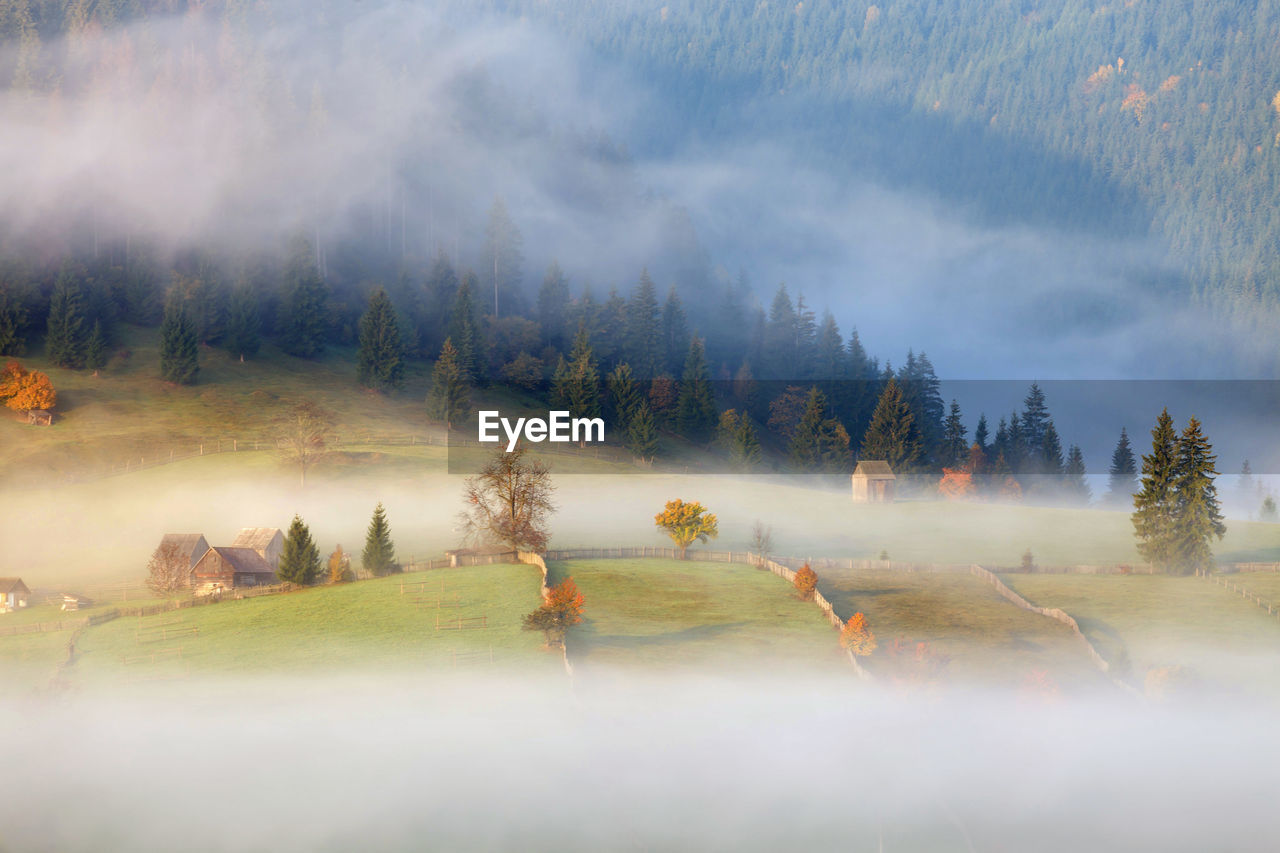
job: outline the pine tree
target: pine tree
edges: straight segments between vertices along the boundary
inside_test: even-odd
[[[968,444],[966,440],[966,431],[962,422],[960,406],[954,398],[950,405],[949,413],[944,423],[941,459],[942,467],[957,468],[968,458]]]
[[[450,338],[446,338],[432,372],[432,383],[426,401],[427,412],[428,416],[445,422],[447,430],[451,430],[466,420],[470,407],[469,384],[459,364],[458,352],[454,347]]]
[[[610,414],[618,432],[625,434],[638,407],[643,399],[642,392],[635,380],[629,365],[623,362],[606,376],[606,384],[609,396]]]
[[[818,379],[835,382],[846,378],[846,370],[845,351],[837,323],[830,311],[824,311],[823,320],[817,335],[815,375]]]
[[[1034,453],[1043,449],[1045,432],[1050,422],[1050,418],[1044,394],[1037,383],[1032,383],[1027,396],[1024,400],[1024,407],[1021,419],[1022,436],[1026,446]]]
[[[93,371],[95,377],[105,365],[107,360],[106,353],[106,340],[100,320],[95,320],[92,330],[86,345],[85,356],[85,366]]]
[[[456,294],[452,308],[448,337],[455,349],[457,366],[466,382],[478,381],[481,377],[481,350],[480,329],[474,302],[474,293],[476,282],[474,274],[466,272]]]
[[[395,310],[384,288],[376,286],[370,297],[369,305],[360,322],[357,373],[358,381],[366,387],[383,391],[399,388],[403,383],[405,354]]]
[[[771,304],[768,321],[764,331],[763,354],[763,367],[758,373],[765,379],[779,379],[796,378],[798,350],[797,345],[797,315],[785,284],[781,284]]]
[[[689,347],[679,392],[677,412],[677,430],[683,437],[697,444],[703,444],[710,440],[717,419],[714,395],[705,358],[703,343],[700,338],[694,337]]]
[[[493,293],[493,317],[522,313],[521,276],[523,237],[509,215],[503,199],[496,197],[491,208],[486,232],[485,255],[485,273]]]
[[[797,296],[796,309],[796,359],[794,376],[798,378],[811,379],[815,377],[817,364],[817,351],[818,347],[816,318],[814,312],[807,306],[802,293]]]
[[[256,355],[261,346],[261,315],[257,291],[249,282],[244,282],[233,291],[228,312],[227,326],[223,341],[225,348],[242,362],[245,358]]]
[[[0,283],[0,355],[13,356],[22,356],[25,352],[26,342],[25,331],[28,314],[21,291],[16,288],[12,288],[4,283]]]
[[[1039,458],[1039,471],[1043,479],[1043,484],[1051,490],[1058,485],[1058,480],[1063,475],[1064,463],[1062,445],[1054,424],[1050,419],[1045,425],[1041,439]]]
[[[1070,447],[1064,470],[1063,493],[1068,502],[1077,505],[1087,505],[1091,498],[1091,491],[1086,478],[1087,472],[1082,452],[1079,446],[1074,444]]]
[[[297,357],[312,358],[324,352],[328,329],[328,314],[327,303],[329,292],[316,267],[314,254],[306,238],[299,236],[294,239],[285,271],[277,326],[284,351]]]
[[[1236,488],[1239,501],[1242,506],[1251,506],[1256,499],[1256,482],[1253,476],[1249,460],[1245,459],[1242,464],[1240,474],[1237,481]]]
[[[167,382],[189,385],[195,384],[199,369],[198,360],[198,346],[195,327],[178,298],[171,298],[166,308],[165,317],[160,328],[160,366],[161,378]]]
[[[1126,429],[1122,427],[1122,431],[1113,454],[1109,474],[1109,485],[1107,497],[1107,503],[1117,507],[1130,504],[1137,486],[1136,463]]]
[[[570,293],[568,281],[557,262],[553,260],[549,265],[538,293],[537,304],[538,319],[544,344],[558,352],[562,352],[568,347],[568,323],[570,303]]]
[[[985,454],[989,453],[990,447],[988,443],[989,431],[987,420],[985,414],[981,414],[974,432],[974,441],[978,446],[981,451]]]
[[[744,414],[739,420],[733,435],[733,443],[730,457],[731,463],[736,470],[743,471],[751,471],[758,467],[762,459],[762,450],[754,427],[749,417]]]
[[[651,462],[657,452],[658,444],[657,430],[654,418],[647,401],[641,401],[635,412],[627,429],[626,438],[626,447],[643,462]]]
[[[1198,420],[1192,417],[1177,443],[1177,458],[1174,477],[1175,502],[1171,552],[1171,569],[1180,574],[1212,570],[1213,562],[1209,541],[1215,537],[1221,540],[1226,532],[1214,483],[1216,458]]]
[[[601,412],[600,393],[600,380],[595,358],[585,329],[580,328],[575,337],[570,360],[567,365],[567,383],[565,389],[567,408],[575,418],[592,418],[599,417]]]
[[[309,529],[299,516],[295,515],[284,541],[279,564],[276,573],[281,581],[304,586],[314,584],[319,575],[321,563],[321,557],[312,537]]]
[[[789,454],[792,465],[799,471],[847,471],[849,462],[849,439],[847,433],[837,419],[828,417],[826,398],[818,387],[812,387],[807,395],[804,407],[789,444]]]
[[[901,475],[916,472],[924,454],[920,437],[915,425],[913,415],[896,380],[891,378],[886,383],[863,440],[859,458],[866,460],[885,460],[895,473]]]
[[[74,369],[83,368],[87,341],[85,300],[82,288],[72,272],[68,270],[58,276],[52,293],[47,325],[46,352],[50,361],[60,367]]]
[[[675,287],[672,286],[662,310],[661,321],[661,333],[663,348],[663,369],[672,373],[679,369],[689,349],[690,340],[685,313]]]
[[[662,343],[660,319],[655,286],[646,269],[642,273],[634,295],[626,306],[626,359],[640,377],[651,378],[663,372],[664,353]]]
[[[381,577],[401,571],[401,566],[396,562],[395,551],[383,505],[380,501],[375,509],[367,531],[366,542],[362,557],[362,565],[365,571],[376,577]]]
[[[1166,568],[1170,565],[1174,554],[1176,481],[1178,470],[1178,438],[1171,418],[1166,408],[1159,417],[1152,432],[1152,452],[1142,456],[1141,489],[1133,496],[1135,511],[1131,517],[1138,542],[1138,549],[1142,556],[1157,567]]]

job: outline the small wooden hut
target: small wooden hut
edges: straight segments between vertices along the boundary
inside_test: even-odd
[[[214,594],[239,587],[270,585],[277,582],[275,571],[262,555],[253,548],[231,546],[210,548],[201,558],[192,571],[192,586],[196,595]]]
[[[8,578],[0,578],[0,614],[28,606],[30,591],[20,578],[10,577]]]
[[[27,411],[27,423],[30,425],[36,425],[51,426],[53,421],[53,412],[49,410],[33,410]]]
[[[887,461],[859,461],[852,475],[852,500],[858,503],[891,503],[895,500],[896,478]]]

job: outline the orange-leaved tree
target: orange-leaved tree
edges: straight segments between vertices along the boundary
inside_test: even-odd
[[[793,584],[798,594],[801,599],[807,601],[812,599],[816,590],[816,586],[818,581],[818,577],[807,562],[796,573],[793,580]]]
[[[666,531],[679,550],[679,559],[685,559],[688,547],[695,541],[707,542],[711,538],[718,537],[718,518],[698,502],[685,502],[681,498],[667,502],[663,511],[655,516],[655,525]]]
[[[948,500],[967,500],[973,498],[976,494],[976,488],[973,481],[973,476],[969,471],[962,469],[955,469],[943,467],[943,476],[938,485],[939,493]]]
[[[875,636],[871,630],[863,613],[857,612],[846,623],[841,632],[840,641],[842,646],[857,656],[869,656],[877,647]]]
[[[10,361],[0,373],[0,397],[8,408],[21,411],[42,410],[51,409],[56,405],[57,395],[48,376],[37,371],[28,371],[15,361]]]
[[[585,608],[585,599],[571,577],[549,589],[543,605],[522,619],[525,630],[543,630],[548,645],[563,644],[568,629],[582,621],[582,612]]]

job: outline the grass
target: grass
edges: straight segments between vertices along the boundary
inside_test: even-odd
[[[57,667],[66,657],[71,630],[0,637],[0,695],[9,697],[32,693],[48,686]]]
[[[538,605],[540,580],[536,568],[499,564],[401,575],[347,585],[321,587],[288,594],[217,603],[143,618],[125,617],[87,630],[78,644],[79,657],[70,674],[75,684],[85,685],[186,676],[212,677],[278,673],[331,674],[355,670],[521,670],[557,674],[559,657],[544,650],[541,637],[521,629],[521,617]],[[459,619],[471,628],[449,629]]]
[[[1280,659],[1280,620],[1235,594],[1197,578],[1154,575],[1098,575],[1017,574],[1004,576],[1005,583],[1036,604],[1062,608],[1076,618],[1085,634],[1118,670],[1140,686],[1150,669],[1177,665],[1189,668],[1202,679],[1232,689],[1280,692]]]
[[[1011,687],[1023,686],[1040,670],[1064,690],[1095,687],[1103,683],[1081,643],[1066,626],[1014,606],[973,575],[957,573],[866,571],[830,571],[820,574],[820,588],[843,618],[862,611],[878,640],[879,648],[863,661],[869,670],[886,678],[908,680],[922,676],[927,666],[914,661],[917,644],[924,643],[939,660],[941,680],[957,683]]]
[[[572,629],[568,645],[571,661],[589,673],[607,668],[650,670],[711,665],[735,669],[832,667],[833,671],[850,674],[837,642],[837,634],[815,606],[796,598],[790,585],[774,575],[745,565],[647,559],[639,560],[581,560],[554,562],[549,566],[552,582],[571,575],[585,597],[584,623]]]

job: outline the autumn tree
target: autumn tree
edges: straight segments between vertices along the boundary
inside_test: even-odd
[[[548,590],[545,601],[539,608],[523,617],[523,625],[526,630],[538,630],[543,631],[548,646],[554,645],[563,645],[568,629],[582,622],[582,613],[585,608],[585,598],[576,585],[570,577]]]
[[[679,551],[679,559],[685,559],[688,547],[695,541],[706,543],[709,539],[718,537],[718,518],[698,502],[686,502],[681,499],[676,499],[666,503],[664,510],[655,516],[655,525],[667,532]]]
[[[157,547],[148,563],[146,585],[157,597],[169,597],[178,593],[190,585],[191,564],[189,558],[176,543],[168,542]]]
[[[56,405],[57,395],[48,376],[38,371],[28,371],[15,361],[10,361],[0,373],[0,399],[7,408],[19,411],[42,411],[51,409]]]
[[[818,581],[818,576],[806,562],[794,575],[793,585],[802,601],[808,601],[813,599]]]
[[[513,550],[544,551],[549,540],[548,521],[555,508],[552,498],[554,490],[549,470],[539,460],[525,460],[526,448],[522,445],[508,453],[501,449],[495,451],[478,474],[467,479],[464,494],[465,509],[460,515],[461,528],[465,539],[472,542],[503,543]]]
[[[352,570],[350,557],[339,543],[329,558],[327,564],[329,583],[334,584],[354,582],[355,576]]]
[[[863,613],[857,611],[845,624],[840,635],[840,641],[842,646],[856,656],[862,657],[869,656],[877,647],[877,641]]]
[[[298,467],[300,474],[300,484],[305,487],[307,471],[328,455],[333,428],[333,419],[331,413],[311,401],[300,401],[276,421],[277,448],[286,461]]]
[[[296,514],[285,538],[278,568],[276,574],[281,581],[301,585],[310,585],[315,583],[320,571],[320,554],[313,540],[309,528]]]
[[[969,500],[974,498],[977,492],[972,475],[968,470],[944,467],[942,477],[938,485],[939,495],[948,500]]]
[[[362,566],[364,570],[375,577],[380,577],[399,572],[402,568],[395,558],[395,549],[391,537],[390,530],[383,505],[380,501],[375,508],[367,533],[366,542],[362,557]]]

